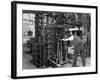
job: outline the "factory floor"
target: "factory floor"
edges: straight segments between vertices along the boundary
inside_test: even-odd
[[[31,61],[32,58],[31,53],[25,51],[25,50],[29,51],[28,47],[26,50],[26,48],[22,48],[24,49],[23,52],[23,66],[22,64],[24,70],[25,69],[36,69],[35,65],[32,64]],[[77,64],[80,68],[82,65],[81,58],[79,56],[77,59]],[[90,67],[91,62],[90,64],[90,58],[88,57],[85,58],[87,68],[89,65]],[[61,68],[66,67],[72,67],[72,64],[70,63],[66,63],[60,67],[63,67]]]

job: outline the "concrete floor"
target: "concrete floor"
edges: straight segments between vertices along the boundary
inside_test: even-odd
[[[31,59],[32,59],[31,53],[28,53],[26,51],[29,51],[29,49],[28,48],[26,49],[26,48],[23,48],[23,50],[24,52],[23,52],[23,65],[22,65],[23,69],[36,69],[36,67],[31,63]],[[91,63],[90,58],[88,57],[85,59],[86,60],[86,66],[88,67],[88,66],[90,66]],[[80,57],[77,58],[77,64],[80,67],[82,66],[81,58]],[[67,63],[63,65],[61,67],[72,67],[72,64],[71,63]],[[25,51],[25,50],[27,50]]]

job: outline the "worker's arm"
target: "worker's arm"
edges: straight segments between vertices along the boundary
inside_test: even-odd
[[[75,36],[72,36],[66,39],[61,39],[64,41],[73,41],[74,37]]]

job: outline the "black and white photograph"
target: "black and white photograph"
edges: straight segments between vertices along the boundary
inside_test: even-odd
[[[86,74],[97,73],[97,48],[96,43],[97,35],[96,37],[97,25],[96,23],[97,19],[97,7],[95,6],[88,6],[74,5],[54,4],[44,3],[20,2],[16,2],[16,1],[12,3],[13,8],[12,9],[12,13],[14,16],[12,17],[13,43],[13,47],[12,60],[13,58],[12,64],[13,62],[12,68],[13,66],[12,72],[12,76],[13,78],[20,77],[18,78],[29,77],[39,77],[54,76],[67,75],[82,74]]]
[[[22,25],[23,35],[22,39],[23,41],[22,46],[23,44],[23,69],[32,69],[55,68],[59,68],[76,67],[86,67],[91,66],[91,27],[91,15],[90,13],[86,13],[66,12],[55,12],[39,11],[35,11],[23,10]]]

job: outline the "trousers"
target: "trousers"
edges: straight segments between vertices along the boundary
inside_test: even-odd
[[[82,65],[85,66],[86,66],[85,59],[85,49],[83,45],[81,44],[76,46],[75,46],[74,50],[75,50],[74,54],[73,59],[72,67],[76,67],[77,58],[80,53],[80,56],[82,60]]]

